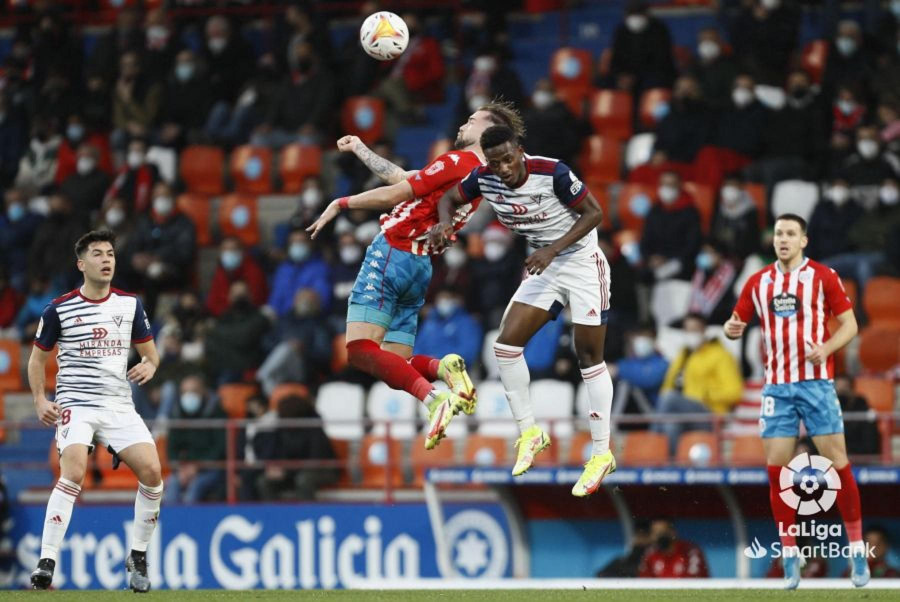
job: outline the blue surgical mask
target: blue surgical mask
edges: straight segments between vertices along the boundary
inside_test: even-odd
[[[193,64],[189,63],[181,63],[176,65],[175,69],[175,73],[176,77],[180,82],[184,82],[189,81],[192,77],[194,72],[194,68]]]
[[[220,259],[223,266],[227,271],[232,271],[236,269],[241,265],[242,259],[242,253],[238,250],[224,250],[221,254]]]
[[[635,336],[632,342],[632,349],[636,357],[642,358],[650,356],[654,351],[655,347],[654,340],[649,337],[641,335],[642,336]]]
[[[68,139],[74,141],[80,141],[83,137],[85,133],[85,129],[83,125],[76,123],[74,123],[67,126],[66,134]]]
[[[856,52],[857,46],[856,40],[850,37],[841,36],[836,39],[836,46],[840,54],[844,56],[849,56]]]
[[[289,247],[288,254],[291,260],[298,263],[303,262],[310,254],[310,249],[309,244],[300,242],[296,243],[292,243]]]
[[[655,121],[660,121],[668,115],[670,111],[670,106],[668,102],[658,102],[652,109],[651,113]]]
[[[446,318],[453,314],[459,306],[459,304],[456,300],[444,298],[435,302],[435,309],[441,317]]]
[[[696,264],[697,268],[706,271],[708,271],[714,267],[714,261],[713,257],[710,253],[706,252],[700,252],[696,258]]]
[[[200,410],[202,403],[202,396],[195,392],[186,392],[181,395],[180,404],[183,411],[187,414],[194,414]]]
[[[13,222],[18,221],[24,217],[26,212],[25,208],[21,203],[16,203],[9,206],[7,210],[7,215],[9,220]]]

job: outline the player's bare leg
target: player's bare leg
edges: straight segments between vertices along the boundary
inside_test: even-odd
[[[529,390],[530,375],[523,353],[524,346],[552,317],[549,311],[530,305],[514,301],[509,304],[501,322],[500,333],[494,345],[494,353],[497,359],[501,379],[511,410],[521,434],[515,445],[517,449],[517,458],[512,472],[513,476],[519,476],[531,467],[537,454],[550,445],[550,437],[539,428],[535,423]]]
[[[575,348],[582,376],[587,390],[590,408],[589,423],[592,440],[592,451],[583,473],[572,489],[572,494],[578,497],[588,496],[597,490],[605,477],[616,470],[616,461],[609,447],[610,433],[610,418],[613,395],[612,380],[604,360],[606,325],[594,325],[574,324],[573,329]]]
[[[157,524],[163,490],[163,486],[160,463],[156,447],[148,443],[137,443],[118,452],[119,458],[128,465],[138,478],[139,484],[136,495],[132,539],[132,549],[126,561],[126,567],[130,575],[130,586],[135,593],[145,593],[149,591],[151,584],[147,573],[146,550]]]
[[[42,536],[41,554],[37,569],[31,575],[31,582],[33,589],[46,589],[50,587],[59,551],[70,521],[74,503],[80,492],[86,470],[88,454],[88,446],[81,444],[71,444],[64,449],[60,458],[60,478],[49,497]]]
[[[861,505],[858,487],[847,456],[845,439],[843,433],[813,436],[814,444],[821,455],[831,460],[840,480],[840,487],[837,491],[837,504],[843,519],[851,552],[851,580],[856,587],[862,587],[868,583],[870,576],[862,535]]]
[[[800,555],[795,536],[787,534],[789,528],[795,523],[796,509],[789,506],[782,499],[780,495],[781,490],[780,479],[782,468],[788,464],[794,456],[796,445],[796,437],[771,437],[762,439],[767,465],[770,489],[770,503],[775,521],[780,535],[783,553],[782,558],[786,589],[796,589],[799,584],[802,568],[806,560]]]

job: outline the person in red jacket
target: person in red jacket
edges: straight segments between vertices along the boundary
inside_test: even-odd
[[[654,543],[645,554],[639,570],[638,577],[665,578],[702,578],[710,576],[705,557],[701,549],[696,545],[687,541],[678,539],[674,524],[668,519],[655,519],[651,525],[651,537]]]
[[[245,281],[250,289],[251,299],[254,306],[258,307],[264,304],[268,297],[267,281],[263,271],[255,259],[245,251],[240,241],[234,237],[227,237],[222,242],[220,248],[220,259],[214,274],[206,302],[207,309],[211,315],[217,317],[224,313],[228,307],[228,291],[232,283],[236,281]]]

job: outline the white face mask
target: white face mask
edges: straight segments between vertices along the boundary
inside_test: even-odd
[[[754,101],[754,93],[746,88],[740,87],[742,88],[735,88],[732,95],[733,101],[738,107],[745,107]]]
[[[144,160],[144,154],[140,151],[134,150],[134,151],[128,151],[126,160],[129,167],[133,169],[137,168],[143,164]]]
[[[105,222],[109,227],[114,228],[118,227],[125,219],[125,214],[124,210],[118,207],[113,207],[106,212],[105,217]]]
[[[856,103],[851,100],[838,100],[836,104],[840,112],[845,115],[849,115],[853,113],[856,109]]]
[[[632,341],[632,349],[635,356],[641,358],[648,357],[653,353],[655,346],[652,338],[645,336],[636,336]]]
[[[626,27],[631,31],[635,33],[638,33],[642,31],[647,27],[648,21],[647,16],[640,14],[633,14],[626,17],[625,22]]]
[[[780,5],[780,0],[761,0],[761,4],[764,8],[768,10],[772,10],[777,9]]]
[[[202,398],[200,394],[188,391],[182,394],[180,400],[180,404],[183,411],[188,414],[193,414],[200,410],[202,402]]]
[[[538,90],[533,93],[532,100],[534,107],[540,110],[547,108],[553,104],[553,93],[546,90]]]
[[[697,51],[701,59],[708,61],[717,58],[720,54],[721,50],[719,44],[711,40],[704,40],[699,43]]]
[[[213,54],[218,54],[222,52],[225,48],[227,44],[226,38],[222,37],[216,37],[208,39],[208,46],[210,50]]]
[[[346,245],[340,248],[339,255],[342,262],[346,264],[353,264],[359,262],[362,255],[362,249],[356,245]]]
[[[857,50],[857,43],[854,38],[846,36],[839,36],[835,42],[836,46],[840,54],[844,56],[850,56]]]
[[[873,159],[878,155],[879,145],[877,141],[866,139],[858,141],[857,145],[857,149],[860,155],[865,159]]]
[[[323,196],[321,190],[317,188],[308,188],[301,194],[301,201],[304,207],[308,209],[315,209],[319,207],[322,201]]]
[[[77,161],[76,168],[79,175],[86,175],[93,171],[96,164],[96,161],[91,157],[84,156],[86,157],[79,157]]]
[[[702,333],[696,332],[687,332],[684,336],[684,340],[685,344],[689,349],[694,350],[698,349],[702,345],[704,341],[704,337]]]
[[[828,192],[828,196],[835,205],[841,206],[846,203],[849,198],[849,189],[845,186],[832,186]]]
[[[475,59],[473,63],[473,70],[480,72],[491,72],[495,70],[497,65],[495,57],[489,56],[480,56]]]
[[[465,251],[458,247],[450,247],[444,254],[444,260],[447,266],[451,269],[457,269],[463,266],[466,262],[467,256]]]
[[[900,201],[900,191],[896,186],[884,185],[879,190],[879,197],[882,203],[889,206],[897,205],[898,201]]]
[[[153,210],[159,215],[164,217],[170,214],[175,206],[172,198],[168,196],[158,196],[153,201]]]
[[[665,185],[659,187],[658,192],[659,197],[661,201],[665,204],[670,204],[676,201],[679,196],[679,189],[673,186]]]
[[[444,318],[448,317],[459,307],[459,303],[455,299],[449,298],[443,298],[435,301],[435,308],[439,315]]]
[[[230,249],[222,251],[220,258],[223,267],[228,271],[232,271],[238,268],[242,262],[242,252],[239,250]]]
[[[497,261],[505,255],[506,251],[506,246],[502,243],[494,241],[485,243],[484,248],[484,254],[486,259],[491,262]]]
[[[729,205],[735,205],[739,200],[741,195],[741,191],[739,187],[732,185],[725,185],[721,191],[721,195],[723,202]]]

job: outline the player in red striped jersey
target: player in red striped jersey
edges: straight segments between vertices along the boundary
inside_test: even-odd
[[[760,429],[765,451],[770,484],[770,500],[784,551],[782,558],[788,590],[798,587],[802,560],[790,528],[803,498],[796,496],[796,501],[784,499],[781,481],[782,468],[792,462],[801,419],[820,454],[830,460],[840,480],[836,500],[846,528],[851,551],[851,580],[859,588],[869,581],[869,571],[864,550],[859,492],[847,455],[841,409],[833,384],[834,372],[833,354],[849,343],[858,331],[851,303],[835,271],[803,256],[803,249],[808,245],[806,221],[797,215],[784,214],[775,221],[774,244],[777,261],[752,275],[745,285],[731,317],[724,325],[725,335],[732,339],[740,338],[754,314],[760,318],[765,350],[766,380],[761,408]],[[834,333],[828,333],[827,322],[834,315],[840,324]]]

